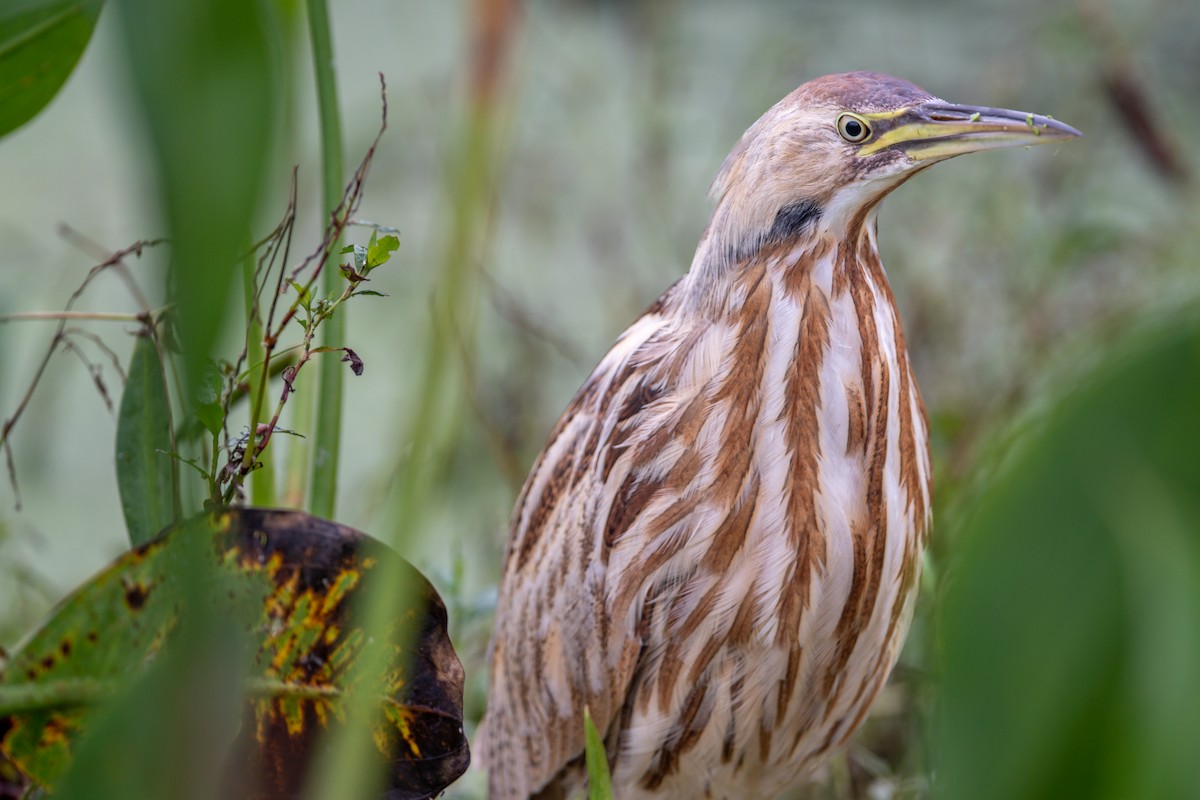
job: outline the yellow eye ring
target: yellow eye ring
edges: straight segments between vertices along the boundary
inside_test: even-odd
[[[852,143],[861,143],[871,136],[871,129],[865,120],[855,114],[843,113],[837,118],[836,128],[840,136],[846,141]]]

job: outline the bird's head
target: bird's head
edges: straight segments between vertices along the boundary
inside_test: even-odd
[[[824,230],[839,238],[856,233],[882,198],[909,177],[932,164],[960,154],[995,148],[1049,143],[1081,135],[1074,128],[1044,116],[1003,109],[947,103],[907,81],[879,73],[855,72],[825,76],[805,83],[770,109],[748,129],[726,160],[711,189],[718,203],[693,268],[729,266],[768,245]]]

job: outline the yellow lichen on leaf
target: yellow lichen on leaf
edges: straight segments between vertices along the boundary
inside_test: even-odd
[[[390,703],[385,706],[385,718],[398,733],[408,747],[409,751],[414,758],[422,758],[421,748],[414,734],[413,728],[414,716],[409,708]]]
[[[347,569],[340,572],[325,594],[322,604],[321,613],[327,616],[332,614],[337,610],[345,596],[357,586],[361,578],[361,572],[351,569]]]

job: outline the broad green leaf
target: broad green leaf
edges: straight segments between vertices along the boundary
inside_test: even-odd
[[[462,728],[463,671],[447,635],[445,607],[429,583],[406,563],[397,564],[403,578],[417,588],[415,606],[397,610],[386,640],[392,651],[385,671],[376,677],[354,672],[367,638],[349,613],[377,568],[398,556],[356,531],[303,513],[247,509],[228,511],[214,516],[215,533],[178,528],[127,554],[75,592],[11,657],[0,681],[0,749],[40,786],[55,787],[79,749],[79,741],[101,715],[100,704],[160,660],[171,657],[178,626],[177,559],[190,534],[211,536],[211,554],[221,580],[207,593],[217,613],[232,614],[251,638],[252,668],[246,683],[245,720],[229,761],[221,766],[232,785],[253,786],[250,797],[297,797],[321,735],[344,724],[344,693],[355,685],[386,687],[378,697],[384,719],[373,732],[378,766],[387,776],[389,797],[433,797],[465,770],[470,757]],[[107,742],[109,758],[121,764],[122,741]]]
[[[160,647],[144,669],[133,670],[117,695],[94,713],[76,740],[72,740],[69,768],[53,788],[55,800],[92,800],[96,798],[120,798],[124,800],[207,800],[247,794],[229,785],[221,765],[242,721],[241,686],[246,634],[255,622],[253,610],[267,593],[265,580],[236,583],[210,558],[212,533],[203,517],[193,520],[163,557],[169,565],[170,583],[153,590],[171,598],[172,615],[179,617],[170,634],[169,646]],[[207,596],[220,593],[231,601],[219,609]],[[224,591],[216,588],[224,577],[230,584]]]
[[[246,793],[233,793],[223,783],[220,765],[229,742],[236,734],[241,708],[235,659],[226,647],[194,648],[189,658],[175,652],[160,658],[105,706],[72,748],[72,763],[53,792],[53,800],[95,800],[100,797],[124,800],[215,800],[230,797],[246,797]]]
[[[0,136],[4,136],[30,120],[53,99],[75,67],[89,42],[104,0],[8,0],[0,10]]]
[[[937,767],[939,797],[982,800],[1062,798],[1165,800],[1196,796],[1200,716],[1200,448],[1200,322],[1194,316],[1107,357],[1107,365],[1069,388],[1073,391],[1030,429],[984,492],[956,543],[959,559],[947,571],[941,630],[943,656]]]
[[[588,780],[588,800],[612,800],[613,796],[608,761],[603,741],[591,716],[589,709],[585,707],[584,717],[585,731],[585,757]]]
[[[133,546],[145,544],[174,521],[175,468],[170,454],[172,450],[170,408],[161,364],[153,338],[141,334],[136,340],[121,401],[117,426],[115,456],[117,481],[128,534]]]

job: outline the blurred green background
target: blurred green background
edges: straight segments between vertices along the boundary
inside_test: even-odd
[[[861,742],[816,792],[829,797],[924,797],[929,787],[939,657],[933,620],[958,569],[988,571],[1042,556],[1037,544],[994,563],[977,556],[1015,504],[986,504],[999,453],[1095,365],[1103,368],[1131,349],[1131,330],[1150,348],[1185,329],[1200,292],[1200,209],[1195,142],[1200,123],[1200,3],[1123,0],[1055,4],[989,1],[830,4],[576,1],[525,3],[497,104],[496,185],[479,251],[477,299],[455,313],[466,339],[455,354],[457,380],[420,539],[407,554],[445,595],[469,680],[468,715],[482,711],[487,627],[509,511],[525,471],[568,398],[625,325],[686,268],[710,207],[704,193],[728,149],[761,112],[804,80],[829,72],[870,68],[906,77],[944,99],[1052,114],[1086,133],[1072,145],[978,155],[938,167],[890,197],[880,215],[880,240],[933,426],[938,507],[926,590],[905,658]],[[348,168],[356,163],[379,127],[378,71],[389,81],[390,125],[374,163],[360,217],[401,230],[401,249],[372,285],[391,296],[352,305],[347,341],[365,361],[365,374],[347,381],[337,520],[379,535],[393,522],[387,494],[407,452],[404,432],[419,391],[433,285],[450,225],[450,160],[466,120],[475,2],[343,2],[331,7]],[[164,232],[146,140],[126,78],[114,16],[106,12],[76,73],[45,113],[0,144],[0,312],[59,309],[97,258],[57,234],[65,223],[110,251]],[[10,488],[0,488],[0,645],[12,646],[61,596],[127,547],[112,466],[113,422],[87,371],[68,354],[58,357],[12,442],[24,509],[17,513]],[[311,250],[320,237],[318,136],[307,48],[296,47],[280,112],[287,133],[271,164],[261,234],[283,213],[291,165],[301,165],[297,255]],[[22,395],[51,332],[51,323],[0,324],[0,414],[7,416]],[[1164,419],[1153,402],[1193,396],[1196,360],[1132,381],[1146,392],[1123,407],[1153,423]],[[1170,630],[1198,630],[1195,516],[1183,511],[1182,554]],[[107,275],[88,293],[80,309],[134,310],[122,282]],[[1112,513],[1157,525],[1148,488]],[[157,285],[166,257],[151,253],[132,266],[148,288]],[[133,339],[112,323],[93,327],[125,361]],[[1197,692],[1193,642],[1183,648],[1181,690]],[[1184,413],[1172,445],[1196,447],[1200,438]],[[1136,636],[1108,654],[1135,651],[1156,664],[1157,652]],[[1160,612],[1118,603],[1112,619]],[[120,378],[106,365],[102,378],[115,398]],[[452,791],[467,797],[479,791],[476,775]],[[970,634],[973,625],[951,616],[946,630]],[[1020,624],[1011,633],[1013,646],[1024,646]]]

